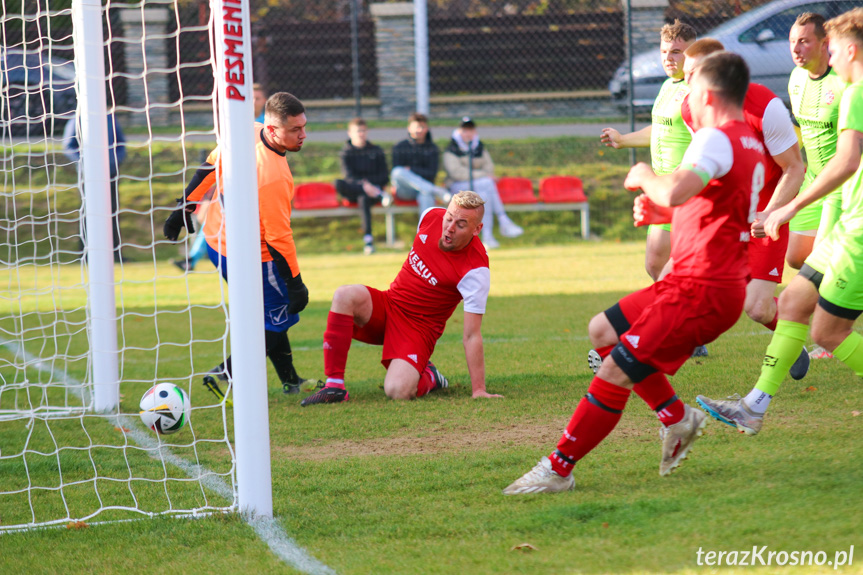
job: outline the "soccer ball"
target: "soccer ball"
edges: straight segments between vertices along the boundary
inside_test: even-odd
[[[188,396],[181,388],[171,383],[160,383],[148,390],[141,399],[140,406],[140,416],[145,425],[157,433],[162,434],[173,434],[183,427],[189,419],[191,406]]]

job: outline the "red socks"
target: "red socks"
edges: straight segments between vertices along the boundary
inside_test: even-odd
[[[615,346],[617,344],[613,345],[605,346],[601,347],[597,347],[595,350],[600,356],[603,360],[609,355],[611,351]]]
[[[354,322],[352,315],[341,314],[330,311],[328,317],[326,330],[324,334],[323,345],[325,374],[327,378],[327,386],[331,383],[344,384],[345,369],[352,338]]]
[[[435,387],[435,383],[430,374],[428,367],[421,372],[418,384],[416,397],[418,398],[422,397],[432,391]]]
[[[595,377],[588,388],[588,393],[580,402],[554,452],[549,457],[553,470],[561,476],[568,476],[572,471],[573,465],[598,445],[617,425],[631,391]]]
[[[681,421],[685,413],[684,403],[678,399],[665,374],[656,372],[635,385],[633,390],[655,411],[661,423],[667,427]]]
[[[767,324],[763,324],[769,329],[775,332],[777,326],[778,320],[778,298],[774,297],[774,300],[777,306],[777,310],[772,321]]]

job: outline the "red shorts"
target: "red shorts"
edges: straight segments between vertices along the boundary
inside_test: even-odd
[[[744,307],[746,281],[707,284],[670,275],[663,280],[623,298],[619,303],[620,309],[630,326],[621,336],[620,341],[639,362],[653,367],[662,373],[673,375],[692,354],[695,347],[712,342],[737,322]]]
[[[775,241],[769,238],[750,238],[748,249],[748,258],[751,278],[773,282],[781,283],[789,237],[789,226],[786,224],[780,227],[780,237]]]
[[[368,323],[361,327],[355,325],[353,331],[353,339],[370,344],[383,346],[381,363],[387,368],[392,359],[402,359],[416,368],[419,373],[423,372],[434,350],[437,339],[430,333],[434,332],[430,327],[409,318],[396,306],[391,302],[388,292],[366,286],[372,299],[372,314]]]

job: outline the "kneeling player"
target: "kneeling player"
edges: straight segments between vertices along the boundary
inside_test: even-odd
[[[663,425],[660,476],[670,473],[685,458],[706,422],[706,415],[679,400],[664,374],[674,374],[689,358],[695,346],[709,343],[735,324],[743,308],[748,270],[747,247],[750,214],[764,180],[765,157],[763,144],[743,119],[742,105],[748,86],[749,71],[744,61],[736,54],[718,53],[705,58],[693,76],[689,101],[698,130],[677,171],[659,177],[643,162],[633,167],[624,184],[628,189],[642,189],[651,202],[662,207],[674,207],[672,219],[672,254],[674,271],[650,287],[630,295],[590,322],[588,334],[604,361],[579,404],[555,451],[503,491],[506,495],[570,490],[574,485],[573,466],[598,445],[616,426],[633,388],[656,411]]]
[[[385,393],[392,399],[412,399],[447,386],[448,382],[429,360],[449,318],[460,301],[464,300],[464,349],[474,397],[502,397],[487,393],[485,386],[485,370],[481,325],[490,285],[488,256],[479,238],[484,212],[484,201],[472,190],[455,194],[447,208],[430,208],[421,215],[415,240],[405,263],[388,290],[382,291],[363,285],[340,286],[334,294],[323,342],[326,380],[326,387],[302,401],[302,405],[341,402],[349,399],[344,380],[346,362],[352,339],[383,346],[382,363],[387,370],[384,382]]]

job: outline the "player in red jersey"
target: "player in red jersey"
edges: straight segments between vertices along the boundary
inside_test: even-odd
[[[501,397],[487,393],[485,385],[485,369],[481,325],[490,286],[489,262],[487,253],[478,236],[482,228],[484,201],[476,192],[464,191],[453,196],[447,208],[430,208],[421,215],[416,236],[405,263],[388,290],[382,291],[363,285],[340,286],[335,292],[323,340],[326,386],[302,401],[301,405],[341,402],[350,399],[343,380],[351,339],[383,346],[382,363],[387,370],[384,382],[385,393],[392,399],[412,399],[447,386],[448,382],[429,360],[448,320],[459,303],[464,299],[464,323],[463,342],[474,398]]]
[[[777,241],[765,236],[763,224],[769,214],[793,200],[803,182],[805,170],[796,134],[787,108],[773,92],[761,84],[751,82],[743,106],[744,118],[764,143],[768,151],[764,189],[761,191],[749,246],[749,260],[751,279],[748,285],[744,310],[751,319],[774,331],[778,320],[778,300],[774,295],[782,279],[789,236],[789,228],[787,224],[782,227]],[[711,38],[706,38],[697,41],[687,48],[684,71],[688,78],[702,58],[724,49],[723,43]],[[794,379],[802,379],[809,370],[809,355],[803,351],[789,372]],[[683,121],[693,130],[692,119],[687,100],[683,100],[682,109]]]
[[[569,490],[573,488],[572,468],[615,428],[633,388],[654,409],[663,425],[660,475],[667,475],[686,457],[706,422],[706,415],[679,400],[665,375],[673,375],[689,358],[695,346],[711,342],[736,323],[744,303],[748,271],[747,248],[750,224],[764,180],[765,157],[763,144],[744,121],[742,107],[749,81],[749,70],[740,55],[721,53],[704,58],[691,80],[690,104],[698,129],[677,171],[659,177],[643,162],[632,167],[623,185],[630,190],[642,189],[650,204],[672,208],[672,255],[675,270],[651,286],[630,295],[591,320],[589,327],[590,340],[604,359],[554,451],[503,491],[508,495]]]

